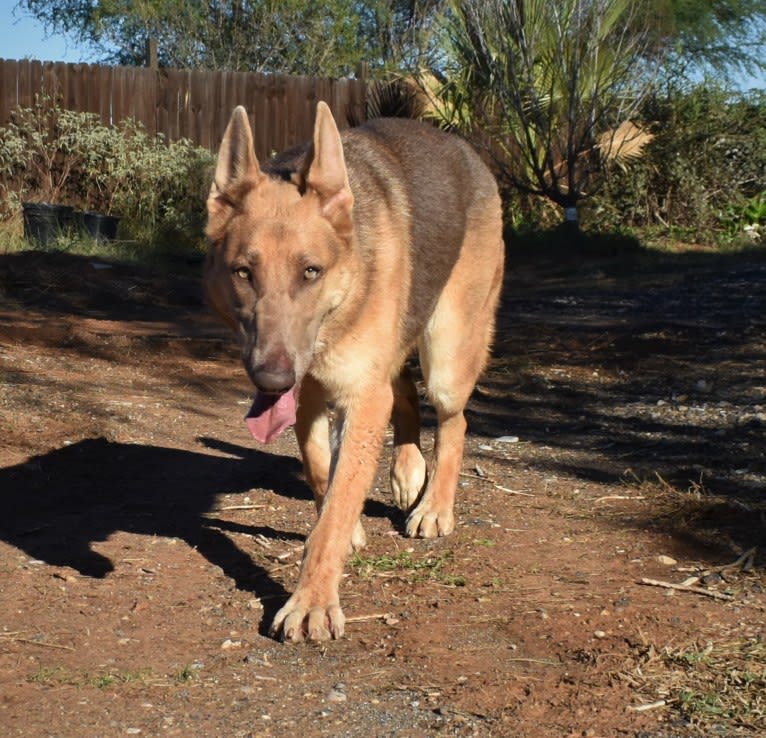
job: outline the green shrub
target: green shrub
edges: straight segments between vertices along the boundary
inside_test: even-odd
[[[83,171],[83,138],[98,120],[96,116],[69,111],[51,103],[47,98],[38,97],[33,107],[29,108],[18,107],[12,112],[10,121],[4,128],[0,128],[0,171],[4,176],[1,184],[4,207],[2,215],[8,216],[24,199],[36,202],[61,203],[68,202]]]
[[[731,243],[739,239],[763,238],[759,205],[766,190],[766,93],[734,94],[713,86],[702,85],[686,92],[673,92],[650,101],[643,112],[655,135],[642,157],[622,169],[613,171],[600,192],[584,205],[584,221],[599,228],[663,229],[669,234],[703,243]]]
[[[18,216],[23,201],[54,202],[72,205],[80,209],[120,216],[120,236],[153,247],[187,249],[201,244],[205,216],[204,205],[214,159],[210,152],[184,139],[168,143],[160,136],[152,137],[132,119],[127,119],[114,126],[105,126],[97,115],[67,110],[46,98],[38,98],[32,107],[15,109],[8,124],[0,129],[0,220]]]

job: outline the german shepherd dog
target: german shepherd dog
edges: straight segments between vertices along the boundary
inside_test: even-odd
[[[451,534],[455,525],[453,505],[462,459],[466,426],[463,411],[487,358],[503,274],[504,253],[500,197],[492,174],[466,142],[427,124],[409,120],[379,119],[340,133],[327,104],[318,103],[312,142],[261,167],[254,153],[253,139],[245,108],[236,107],[223,138],[207,204],[209,251],[205,273],[206,294],[212,307],[236,333],[247,373],[258,391],[247,421],[254,438],[267,443],[294,422],[307,479],[315,495],[319,517],[307,540],[297,588],[272,621],[271,634],[292,642],[342,637],[345,619],[339,603],[339,584],[348,552],[365,544],[360,521],[365,496],[373,480],[389,419],[394,425],[394,449],[390,480],[397,505],[407,512],[406,534],[426,538]],[[419,396],[404,363],[416,347],[427,391],[439,419],[430,468],[420,452]],[[331,424],[327,406],[334,408]]]

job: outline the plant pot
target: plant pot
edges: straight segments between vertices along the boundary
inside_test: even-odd
[[[82,222],[87,233],[95,239],[103,241],[113,241],[116,237],[119,218],[115,216],[86,211],[82,213]]]
[[[24,232],[25,239],[36,241],[39,245],[45,247],[54,242],[56,238],[71,227],[73,218],[73,207],[46,203],[22,203],[23,212]]]

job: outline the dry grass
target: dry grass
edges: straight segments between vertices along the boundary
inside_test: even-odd
[[[653,645],[637,647],[634,667],[618,675],[637,691],[644,704],[669,709],[699,728],[713,732],[718,727],[741,727],[761,735],[766,734],[766,644],[759,635],[726,641],[692,642],[682,646],[657,649]]]
[[[645,498],[653,526],[672,529],[676,535],[683,534],[690,540],[730,548],[738,558],[720,566],[698,565],[679,567],[674,578],[682,578],[681,586],[690,585],[689,590],[706,590],[714,596],[724,592],[742,608],[744,623],[753,622],[755,626],[739,637],[701,636],[696,640],[682,644],[664,645],[645,643],[634,645],[631,664],[618,676],[633,687],[640,698],[640,704],[632,709],[669,710],[708,735],[738,729],[749,735],[766,735],[766,644],[757,625],[762,618],[762,609],[756,602],[763,574],[755,565],[756,547],[745,551],[720,527],[724,512],[750,519],[763,511],[764,505],[744,502],[711,493],[706,487],[703,479],[676,486],[657,473],[651,478],[643,479],[629,471],[624,482],[629,489]]]

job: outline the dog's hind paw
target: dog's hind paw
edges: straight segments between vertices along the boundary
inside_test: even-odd
[[[391,487],[396,504],[402,510],[407,511],[415,505],[425,485],[427,477],[426,463],[418,447],[414,444],[405,444],[395,450],[393,463],[390,476]]]
[[[406,525],[406,532],[409,537],[432,538],[448,535],[452,533],[455,527],[455,520],[452,508],[438,509],[432,509],[427,505],[421,503],[408,517]]]
[[[339,639],[344,635],[345,627],[345,617],[340,606],[336,604],[325,606],[304,607],[297,603],[294,595],[276,615],[270,629],[271,637],[280,637],[284,642],[298,643],[304,640],[315,641],[324,641],[332,639]]]
[[[367,538],[361,521],[357,521],[352,535],[351,544],[351,553],[359,551],[365,547],[367,543]]]

